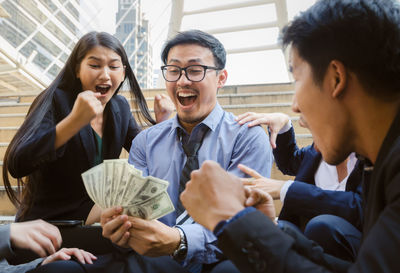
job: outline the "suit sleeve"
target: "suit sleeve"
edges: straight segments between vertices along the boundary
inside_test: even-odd
[[[291,215],[302,215],[309,219],[310,219],[321,214],[331,214],[336,215],[345,219],[361,230],[362,218],[362,208],[361,183],[358,187],[356,192],[350,191],[336,191],[324,190],[311,184],[295,181],[289,188],[286,194],[283,210],[289,210]]]
[[[224,254],[236,265],[241,272],[272,272],[276,273],[327,272],[345,272],[350,265],[346,262],[325,254],[321,248],[298,232],[287,227],[279,228],[260,212],[256,211],[247,214],[232,222],[226,226],[221,234],[218,238],[218,246],[222,249]]]
[[[65,148],[65,144],[56,151],[54,147],[55,145],[56,132],[55,127],[57,123],[55,119],[55,110],[54,105],[45,115],[42,121],[39,125],[35,133],[28,137],[23,137],[12,157],[9,158],[8,170],[13,177],[19,178],[30,174],[44,165],[55,160],[62,155]]]
[[[5,258],[12,257],[14,254],[11,248],[10,241],[10,226],[8,225],[3,225],[1,226],[0,227],[0,272],[14,273],[21,272],[25,272],[31,269],[33,269],[38,266],[37,265],[41,263],[43,259],[41,258],[35,260],[28,263],[14,266],[13,265],[9,265]]]
[[[278,135],[276,141],[276,147],[273,151],[274,158],[277,165],[279,169],[283,173],[287,175],[296,176],[307,149],[311,149],[311,145],[306,148],[299,149],[296,142],[295,137],[295,132],[292,126],[289,131]]]

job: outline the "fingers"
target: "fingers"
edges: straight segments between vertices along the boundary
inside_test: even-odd
[[[241,125],[247,122],[255,120],[258,116],[259,115],[253,112],[246,112],[246,113],[239,115],[235,120]]]
[[[276,147],[276,140],[278,133],[274,131],[271,130],[270,133],[270,143],[272,148],[275,149]]]
[[[43,227],[44,231],[45,229],[45,236],[49,238],[51,241],[55,249],[59,249],[61,246],[62,242],[62,238],[61,234],[59,230],[56,226],[53,225],[43,221],[44,226]]]
[[[55,252],[52,252],[52,253],[49,251],[46,252],[46,248],[45,248],[39,243],[33,240],[30,241],[26,243],[30,244],[29,245],[29,249],[30,249],[41,257],[46,257],[50,252],[51,254]],[[51,248],[50,246],[49,248]]]
[[[65,248],[67,249],[62,249],[61,251],[70,256],[74,256],[80,263],[84,264],[89,263],[87,264],[91,264],[93,263],[92,260],[96,260],[98,258],[92,254],[81,249],[75,248]]]
[[[121,215],[106,223],[103,227],[103,236],[110,239],[112,242],[120,246],[126,246],[127,243],[130,235],[128,231],[131,227],[132,225],[128,220],[128,216],[126,215]]]
[[[60,251],[57,252],[47,257],[47,258],[43,260],[42,265],[43,265],[59,260],[70,260],[71,258],[72,257],[65,253],[60,250]]]
[[[241,178],[241,180],[243,184],[243,185],[248,186],[254,186],[256,185],[255,180],[254,178]]]
[[[112,208],[104,209],[101,214],[101,218],[100,221],[102,226],[106,224],[108,222],[113,219],[114,216],[117,216],[121,214],[122,212],[122,208],[121,206],[117,206]]]
[[[64,248],[46,258],[42,263],[43,265],[52,262],[59,260],[70,260],[72,256],[76,257],[76,258],[80,263],[84,264],[88,263],[89,264],[93,264],[93,260],[97,260],[97,257],[90,253],[80,249],[76,248]]]
[[[239,164],[238,167],[241,171],[250,176],[253,178],[257,179],[259,178],[263,178],[259,173],[251,168],[246,166],[242,164]]]
[[[31,237],[33,237],[32,239],[36,242],[49,254],[54,254],[56,251],[56,249],[54,245],[52,240],[41,233],[36,233]]]
[[[255,206],[259,204],[265,203],[268,201],[270,201],[268,197],[267,193],[264,192],[258,189],[252,188],[248,188],[245,190],[249,191],[247,193],[248,197],[245,202],[245,205],[248,206]],[[272,201],[272,198],[271,199]]]

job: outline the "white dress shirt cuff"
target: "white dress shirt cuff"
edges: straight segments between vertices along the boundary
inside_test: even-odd
[[[291,129],[292,125],[290,118],[287,123],[286,123],[284,127],[282,127],[278,134],[281,134],[285,133]]]

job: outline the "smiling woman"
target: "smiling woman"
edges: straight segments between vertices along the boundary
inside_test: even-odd
[[[15,205],[20,205],[17,216],[18,221],[41,218],[47,220],[86,220],[94,205],[85,191],[81,176],[83,172],[107,159],[118,158],[123,147],[129,151],[132,140],[140,131],[140,127],[132,115],[129,103],[125,98],[117,94],[122,85],[126,81],[134,102],[138,120],[144,120],[148,125],[156,123],[149,113],[146,102],[130,66],[125,52],[120,42],[110,34],[102,32],[90,32],[80,39],[73,50],[64,67],[54,81],[33,102],[26,119],[11,142],[5,155],[3,167],[3,179],[8,195]],[[14,177],[18,177],[19,185],[23,185],[22,196],[16,195],[11,187],[8,171]]]

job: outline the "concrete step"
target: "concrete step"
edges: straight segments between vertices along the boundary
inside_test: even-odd
[[[0,114],[15,113],[27,113],[31,104],[30,102],[25,102],[23,103],[19,102],[15,102],[17,103],[9,104],[0,104]]]
[[[10,114],[0,114],[0,127],[20,127],[23,122],[25,118],[26,114],[27,113],[14,113]]]
[[[0,160],[4,155],[5,150],[8,144],[12,139],[16,133],[19,127],[0,127]],[[298,123],[298,117],[292,117],[292,123],[297,134],[306,134],[310,131],[306,128],[301,127]],[[266,126],[262,126],[265,128],[266,130]]]
[[[256,112],[265,113],[280,112],[285,113],[289,115],[297,115],[292,113],[291,107],[291,103],[287,102],[288,103],[271,103],[249,104],[223,105],[222,106],[225,110],[231,112],[236,115],[239,115],[249,111]],[[0,127],[15,127],[20,126],[23,122],[25,118],[26,113],[10,113],[4,114],[0,114]],[[150,111],[153,115],[153,109],[150,108]],[[138,111],[137,109],[133,111]]]
[[[289,91],[293,91],[294,87],[293,83],[282,83],[278,84],[264,84],[246,85],[242,85],[226,86],[219,90],[219,94],[229,94],[252,93],[266,92]],[[39,93],[29,93],[26,92],[22,93],[4,93],[0,94],[0,102],[6,100],[12,100],[24,103],[33,101]],[[160,89],[143,89],[142,92],[145,97],[153,97],[157,94],[162,93],[166,93],[165,87]],[[120,94],[128,96],[129,92],[126,90],[120,90]]]
[[[292,101],[294,91],[282,91],[274,92],[269,92],[248,93],[244,94],[218,94],[218,100],[221,105],[253,104],[264,103],[288,103]],[[0,101],[0,114],[23,113],[27,113],[31,104],[30,102],[21,102],[17,100],[13,100],[5,102]],[[154,97],[147,96],[146,99],[149,108],[154,108]],[[124,92],[123,94],[130,102],[131,100],[129,94],[130,93]]]
[[[1,93],[0,96],[0,102],[3,102],[8,100],[16,102],[24,103],[28,102],[31,103],[36,97],[39,93],[22,93],[18,94],[14,93]]]
[[[0,127],[0,159],[3,159],[4,156],[9,143],[12,139],[17,131],[19,127]],[[310,133],[308,129],[306,128],[301,127],[298,122],[299,118],[297,117],[291,117],[294,128],[296,134],[308,134]],[[264,130],[267,130],[267,126],[263,126]],[[126,153],[125,157],[129,156]]]
[[[19,128],[19,127],[14,126],[12,127],[0,127],[0,143],[9,143],[12,139],[16,133]],[[2,158],[2,154],[0,157],[1,158]]]
[[[0,186],[0,215],[10,216],[16,214],[16,209],[9,199],[5,190],[3,186]]]

